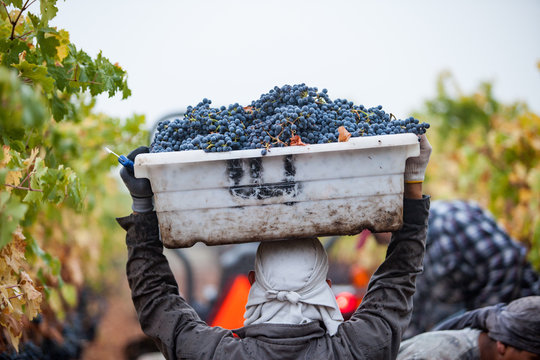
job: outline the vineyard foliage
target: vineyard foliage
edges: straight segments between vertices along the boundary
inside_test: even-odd
[[[94,107],[97,95],[104,93],[110,96],[118,94],[125,98],[130,95],[126,72],[117,64],[112,63],[100,53],[93,58],[70,42],[68,31],[49,26],[49,21],[57,14],[56,0],[27,1],[17,0],[3,0],[0,5],[0,300],[0,351],[8,345],[17,348],[20,341],[31,336],[26,332],[28,321],[41,314],[40,327],[43,336],[62,333],[58,327],[69,308],[77,304],[79,291],[83,286],[104,284],[107,267],[113,261],[111,247],[122,237],[113,217],[129,211],[128,195],[119,189],[115,174],[110,171],[117,167],[116,159],[103,151],[103,145],[112,146],[117,153],[127,153],[133,146],[147,142],[144,117],[135,115],[127,119],[115,119],[95,112]]]
[[[108,270],[116,262],[114,244],[121,244],[122,233],[113,218],[129,211],[129,195],[119,190],[116,173],[117,160],[103,151],[103,145],[112,146],[116,153],[127,153],[136,146],[147,143],[148,135],[144,128],[145,117],[135,115],[127,119],[116,119],[95,112],[94,105],[98,94],[118,95],[126,99],[130,94],[126,72],[117,64],[112,63],[100,53],[92,57],[71,43],[68,32],[48,25],[57,13],[56,0],[2,0],[0,4],[0,324],[0,351],[9,346],[18,347],[20,341],[33,336],[27,332],[29,321],[40,315],[40,336],[60,337],[59,325],[69,309],[77,305],[79,291],[90,283],[94,287],[114,282]],[[503,104],[494,98],[491,85],[487,83],[471,94],[462,93],[449,74],[443,74],[439,80],[437,93],[415,117],[431,124],[428,134],[434,149],[427,175],[426,191],[436,198],[465,198],[475,200],[493,213],[513,237],[530,247],[530,260],[540,269],[540,118],[521,103]]]
[[[458,198],[474,200],[490,211],[509,233],[517,240],[529,247],[529,258],[536,268],[540,268],[540,116],[534,113],[523,103],[503,104],[495,98],[490,83],[483,83],[477,90],[470,94],[464,94],[450,73],[442,73],[439,78],[436,97],[427,101],[424,108],[414,116],[431,124],[429,137],[434,149],[427,174],[429,192],[437,198]]]

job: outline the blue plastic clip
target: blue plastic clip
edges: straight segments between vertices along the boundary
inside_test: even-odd
[[[134,165],[133,161],[132,161],[125,156],[124,155],[120,155],[118,158],[119,163],[125,167],[132,172],[134,171]]]
[[[114,152],[107,147],[104,147],[104,148],[107,152],[112,154],[116,156],[118,158],[118,162],[125,167],[133,174],[134,170],[134,165],[133,161],[129,159],[125,156],[123,155],[119,155]]]

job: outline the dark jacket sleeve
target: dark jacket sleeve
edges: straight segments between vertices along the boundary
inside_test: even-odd
[[[415,289],[415,280],[417,275],[421,273],[427,232],[430,198],[425,195],[423,199],[404,199],[404,212],[403,217],[404,223],[401,229],[393,234],[387,250],[386,258],[371,278],[367,292],[364,297],[361,304],[349,321],[344,322],[339,328],[338,333],[349,345],[354,358],[385,359],[396,359],[402,335],[409,323],[413,304],[412,299]]]
[[[232,340],[233,336],[231,331],[220,328],[208,326],[179,294],[178,286],[163,252],[163,247],[159,237],[159,230],[156,212],[145,214],[132,214],[127,217],[117,219],[120,225],[127,231],[126,242],[128,249],[127,275],[132,294],[132,298],[143,332],[154,339],[160,350],[168,359],[184,358],[189,359],[212,359],[220,342]]]
[[[483,331],[488,332],[487,321],[488,317],[499,313],[503,308],[507,304],[503,303],[484,307],[466,312],[460,315],[454,316],[444,321],[429,331],[456,330],[461,330],[468,327],[482,330]]]

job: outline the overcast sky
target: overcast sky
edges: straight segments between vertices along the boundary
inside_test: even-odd
[[[207,97],[217,106],[238,103],[246,105],[275,86],[300,83],[327,89],[331,98],[343,98],[368,106],[383,105],[384,109],[401,118],[421,107],[425,99],[434,96],[437,76],[441,71],[450,70],[464,91],[473,91],[481,81],[493,81],[496,96],[506,102],[522,100],[540,114],[540,72],[536,65],[540,58],[540,0],[459,0],[449,1],[427,0],[387,0],[383,1],[337,0],[287,0],[259,1],[255,0],[211,1],[69,0],[58,2],[59,11],[52,24],[69,32],[71,41],[79,48],[94,56],[100,51],[112,62],[118,62],[127,72],[132,95],[129,99],[100,97],[98,109],[114,116],[125,117],[134,113],[145,114],[149,125],[167,113],[183,110]]]

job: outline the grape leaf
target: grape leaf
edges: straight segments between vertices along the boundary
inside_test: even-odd
[[[17,197],[11,196],[9,192],[2,192],[0,195],[0,218],[2,225],[0,232],[0,249],[11,241],[13,231],[17,229],[19,222],[23,219],[28,207],[28,205],[21,203]]]
[[[58,10],[56,6],[56,0],[40,0],[40,10],[41,14],[42,24],[47,25],[49,20],[53,19],[56,15]]]
[[[8,5],[12,5],[17,8],[22,8],[23,4],[23,0],[5,0],[2,2],[5,2],[7,6]]]
[[[52,113],[53,116],[56,121],[61,121],[65,118],[69,111],[68,106],[65,101],[64,101],[57,96],[57,94],[53,94],[52,98],[50,100],[50,105]]]
[[[306,144],[302,142],[302,141],[299,135],[293,135],[290,140],[290,146],[305,146]]]
[[[40,191],[28,191],[26,195],[23,199],[23,202],[28,203],[39,203],[43,198],[43,193]]]
[[[60,42],[57,37],[58,32],[54,29],[50,28],[39,28],[37,32],[37,42],[41,49],[42,54],[46,57],[50,57],[52,59],[56,58],[57,52],[57,47],[60,47]]]
[[[59,43],[56,50],[57,50],[57,58],[56,60],[61,62],[62,61],[68,56],[69,52],[69,46],[70,42],[69,38],[69,34],[67,31],[63,30],[59,30],[57,34],[57,36]]]
[[[35,288],[32,280],[28,273],[22,270],[25,266],[25,238],[21,231],[20,226],[13,233],[13,237],[12,242],[0,250],[0,305],[2,309],[0,313],[0,323],[7,333],[10,343],[17,349],[23,328],[23,315],[32,320],[38,313],[42,297],[39,290]]]
[[[70,77],[68,73],[66,68],[61,64],[54,63],[56,64],[47,64],[47,68],[49,75],[55,79],[55,83],[57,88],[61,91],[65,91],[69,84]]]
[[[48,76],[47,66],[32,64],[26,61],[23,61],[18,64],[13,64],[12,66],[19,70],[19,73],[21,77],[31,80],[35,84],[41,85],[46,93],[52,92],[54,85],[54,79]]]
[[[13,170],[12,171],[8,171],[6,175],[5,174],[4,184],[7,185],[11,185],[16,186],[18,185],[20,181],[22,176],[22,171]],[[6,190],[9,192],[13,189],[12,187],[8,186]]]
[[[0,39],[0,56],[1,64],[5,66],[15,63],[19,62],[19,54],[25,51],[29,51],[30,49],[27,43],[18,39],[10,40],[9,38]]]
[[[6,329],[11,344],[18,352],[18,347],[20,339],[22,335],[22,324],[20,320],[19,321],[20,316],[17,316],[9,312],[8,313],[0,312],[0,325],[2,325],[2,328]]]
[[[2,147],[2,151],[0,154],[0,166],[4,167],[10,162],[12,155],[11,157],[10,151],[10,147],[6,145],[3,145]]]
[[[29,18],[33,26],[33,27],[37,29],[40,25],[40,21],[41,22],[39,17],[31,13],[28,13],[27,17]]]
[[[24,236],[21,232],[21,228],[17,227],[15,231],[12,234],[12,241],[9,246],[2,249],[2,256],[3,260],[8,267],[11,268],[7,271],[11,271],[17,274],[24,268],[25,252],[26,245]]]
[[[34,283],[30,277],[25,271],[21,271],[20,275],[21,277],[20,287],[22,288],[24,295],[26,308],[25,315],[32,319],[38,315],[40,304],[42,300],[42,296],[41,292],[34,287]]]

